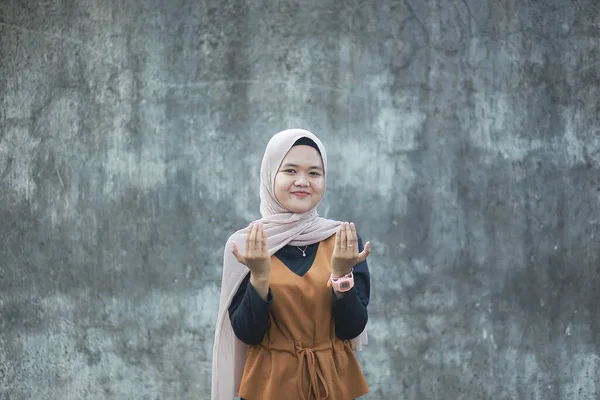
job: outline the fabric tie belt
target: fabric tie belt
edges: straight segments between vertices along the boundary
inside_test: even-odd
[[[329,398],[329,393],[326,381],[320,368],[317,352],[332,350],[332,344],[329,340],[318,343],[312,347],[304,347],[297,343],[293,346],[294,351],[288,343],[287,346],[279,346],[270,344],[268,348],[288,352],[295,354],[298,359],[297,386],[298,393],[302,400],[309,400],[314,399],[321,400],[325,400]],[[302,386],[307,372],[309,384],[307,393],[304,393]]]

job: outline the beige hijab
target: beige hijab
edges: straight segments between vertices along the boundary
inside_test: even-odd
[[[316,210],[317,206],[303,214],[292,213],[286,209],[276,200],[274,192],[274,182],[276,174],[285,156],[295,142],[305,136],[316,143],[322,156],[325,180],[327,179],[327,160],[325,150],[320,140],[309,131],[300,129],[288,129],[280,132],[273,136],[267,145],[261,165],[260,208],[262,222],[268,238],[268,248],[271,255],[287,244],[302,246],[319,242],[333,235],[341,222],[320,217]],[[242,252],[244,248],[247,227],[236,232],[227,240],[224,252],[224,260],[219,308],[217,319],[213,352],[211,400],[232,400],[237,395],[246,356],[247,346],[235,336],[229,318],[228,309],[239,286],[249,271],[246,266],[238,262],[231,252],[231,247],[234,242]],[[360,350],[367,344],[367,328],[352,342],[353,350]]]

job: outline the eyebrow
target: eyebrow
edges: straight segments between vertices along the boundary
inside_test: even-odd
[[[290,167],[298,168],[298,165],[291,163],[287,163],[281,166],[283,167],[281,168]],[[322,168],[320,166],[314,165],[309,168],[310,169],[322,170]]]

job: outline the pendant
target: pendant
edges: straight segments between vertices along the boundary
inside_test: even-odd
[[[300,247],[296,246],[303,254],[303,257],[307,257],[306,256],[305,252],[308,246],[307,245],[303,251]]]

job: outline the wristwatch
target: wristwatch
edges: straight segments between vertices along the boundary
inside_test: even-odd
[[[351,272],[343,276],[339,277],[334,277],[332,273],[327,283],[328,288],[329,287],[333,286],[333,289],[338,292],[346,292],[350,290],[354,285],[353,269]]]

